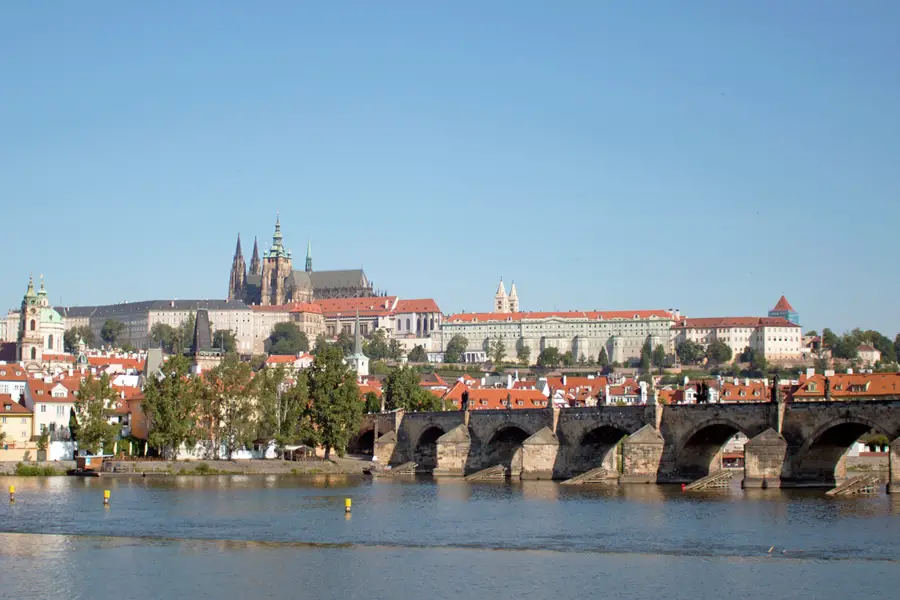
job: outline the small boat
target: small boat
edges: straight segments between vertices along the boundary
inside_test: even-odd
[[[68,471],[68,475],[74,476],[91,477],[100,477],[103,464],[105,458],[109,458],[109,456],[99,455],[92,456],[90,455],[76,456],[76,468],[72,470]]]

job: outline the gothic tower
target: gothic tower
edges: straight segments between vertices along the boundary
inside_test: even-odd
[[[276,223],[272,246],[265,254],[263,259],[261,283],[261,305],[281,305],[290,301],[291,297],[290,283],[293,275],[291,256],[290,252],[285,250],[282,241],[282,236],[280,228],[280,220],[276,218]]]
[[[311,243],[309,240],[308,242],[306,260],[305,266],[305,270],[308,274],[312,272],[312,264],[311,247]]]
[[[519,299],[518,299],[516,286],[513,280],[510,290],[509,299],[508,298],[509,306],[509,311],[513,313],[518,313],[520,309],[519,308]]]
[[[259,256],[257,240],[254,235],[254,242],[253,251],[249,268],[249,274],[253,276],[261,275],[261,265]]]
[[[237,243],[230,275],[228,300],[239,300],[243,299],[246,280],[246,267],[242,253],[240,237],[238,233]]]
[[[509,301],[502,278],[501,278],[495,297],[494,313],[506,313],[510,312],[510,306]]]
[[[41,295],[35,293],[33,280],[30,276],[27,289],[21,305],[21,312],[18,336],[18,359],[24,363],[26,370],[33,371],[39,371],[42,367],[43,336],[41,329],[41,307],[43,302],[45,307],[49,304],[42,284]]]

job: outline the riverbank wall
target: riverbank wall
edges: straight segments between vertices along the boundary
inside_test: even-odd
[[[246,475],[341,474],[361,474],[372,465],[370,461],[360,459],[336,457],[328,460],[294,461],[270,460],[201,460],[179,461],[145,460],[110,461],[111,473],[104,472],[104,476],[122,474],[173,475],[241,474]],[[64,472],[75,468],[75,461],[49,461],[47,462],[25,462],[26,465],[49,466]],[[0,475],[15,475],[17,462],[5,461],[0,463]]]

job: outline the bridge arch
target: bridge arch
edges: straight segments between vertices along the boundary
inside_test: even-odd
[[[858,416],[831,419],[821,426],[803,442],[796,454],[792,471],[792,479],[831,485],[846,477],[846,456],[855,441],[867,433],[873,432],[885,435],[890,441],[898,436],[874,421]]]
[[[582,473],[600,467],[604,468],[611,473],[617,473],[619,469],[617,457],[617,445],[629,434],[625,429],[607,424],[602,424],[584,432],[573,452],[571,471],[575,473]]]
[[[374,451],[375,433],[374,428],[369,428],[359,433],[348,445],[348,452],[352,454],[359,454],[372,455]]]
[[[508,468],[512,472],[521,471],[522,453],[522,443],[533,435],[520,425],[513,423],[504,423],[497,427],[489,438],[482,451],[482,463],[485,467],[500,464]]]
[[[720,470],[723,450],[726,443],[739,433],[747,434],[744,428],[733,420],[719,418],[715,418],[701,422],[681,437],[675,449],[675,469],[677,474],[694,478],[700,478]]]
[[[435,424],[431,424],[422,431],[418,438],[414,447],[413,456],[413,461],[417,463],[419,469],[431,471],[437,466],[437,440],[447,432],[440,426]]]

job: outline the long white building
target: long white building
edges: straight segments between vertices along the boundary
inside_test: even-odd
[[[779,317],[714,317],[712,318],[683,318],[673,326],[675,346],[679,346],[687,340],[706,346],[716,340],[723,342],[730,347],[735,356],[748,348],[762,352],[767,360],[786,360],[807,358],[804,354],[803,338],[801,326]]]

